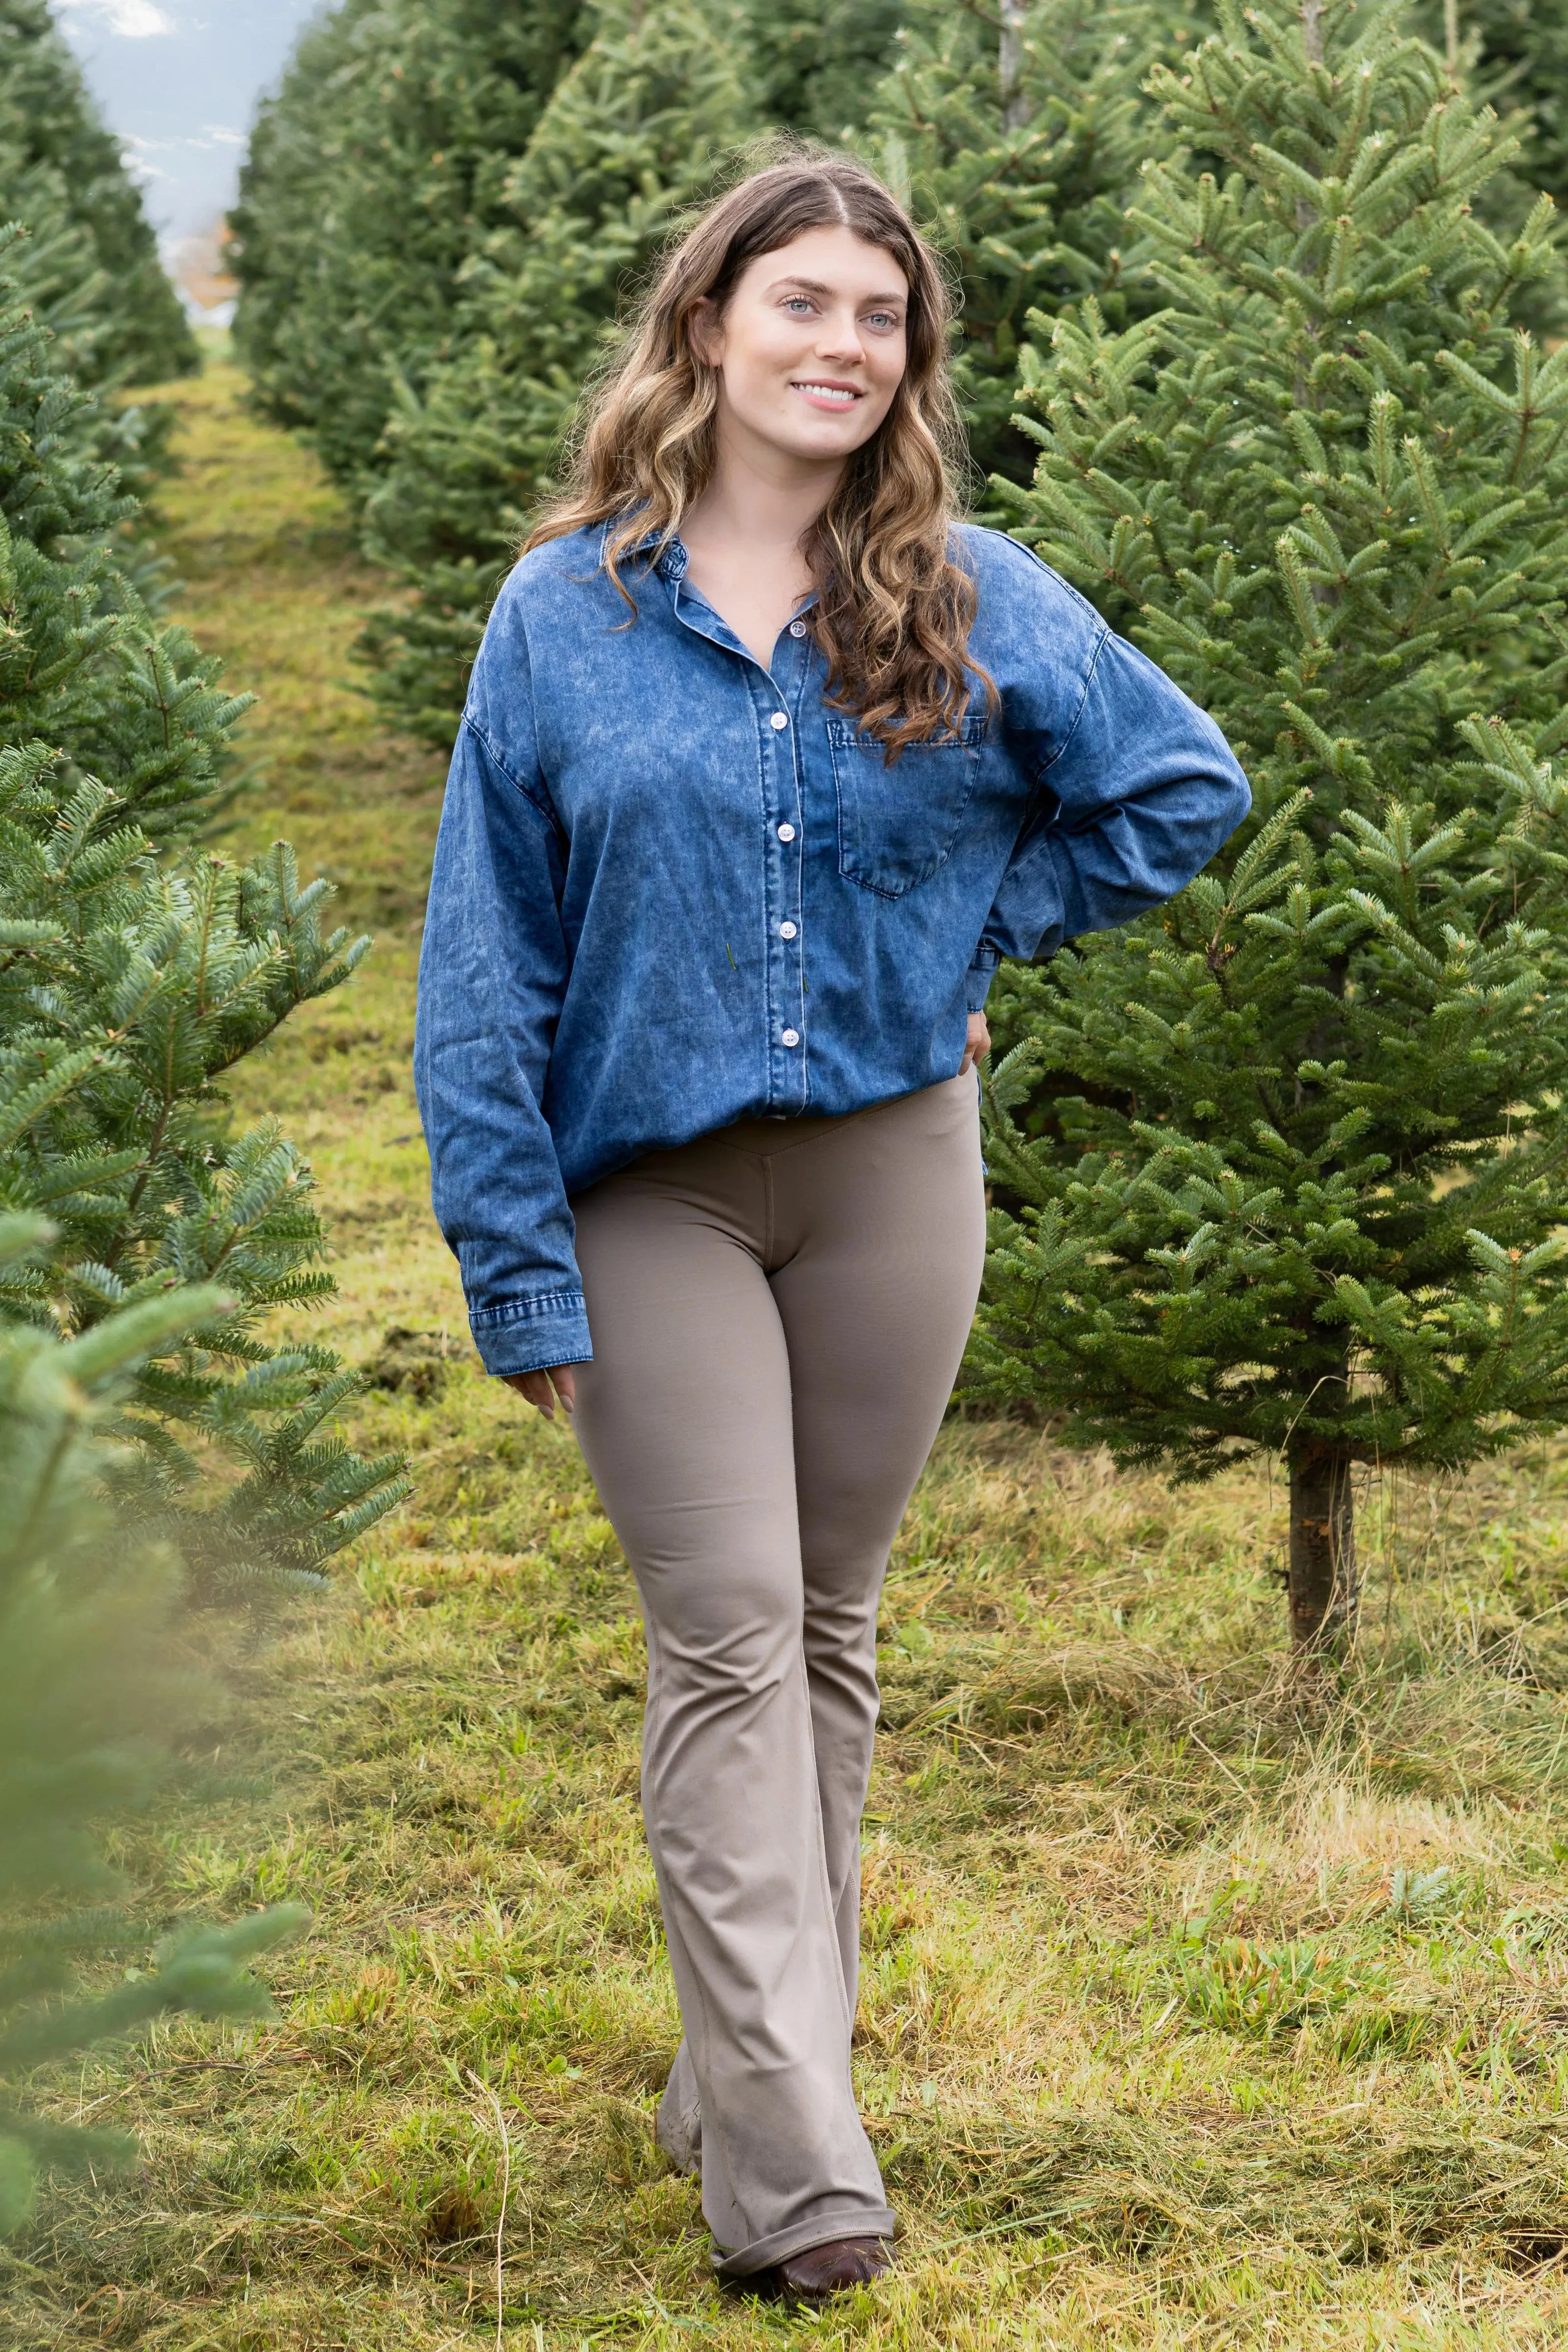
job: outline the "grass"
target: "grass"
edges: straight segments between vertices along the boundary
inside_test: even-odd
[[[653,2152],[648,2122],[678,2033],[636,1799],[642,1646],[630,1581],[573,1444],[475,1370],[454,1274],[429,1222],[407,1064],[418,913],[438,802],[438,762],[384,738],[347,679],[358,614],[382,588],[355,561],[340,509],[300,451],[245,416],[232,372],[175,388],[187,468],[165,503],[188,617],[263,699],[250,733],[261,771],[241,833],[288,832],[380,936],[366,971],[242,1076],[245,1108],[277,1108],[314,1156],[339,1250],[331,1334],[376,1381],[354,1412],[358,1441],[414,1453],[419,1495],[344,1565],[336,1591],[236,1677],[228,1793],[137,1825],[122,1850],[165,1909],[230,1913],[287,1894],[313,1907],[313,1934],[273,1967],[279,2021],[252,2035],[182,2021],[55,2083],[58,2108],[135,2128],[144,2161],[129,2180],[60,2187],[0,2265],[0,2342],[21,2347],[181,2347],[184,2352],[433,2352],[499,2340],[514,2352],[807,2343],[910,2352],[1197,2347],[1516,2347],[1557,2344],[1568,2324],[1568,1578],[1563,1453],[1539,1450],[1456,1486],[1384,1486],[1365,1499],[1369,1608],[1342,1705],[1304,1712],[1282,1668],[1282,1499],[1261,1471],[1181,1495],[1014,1426],[950,1422],[897,1547],[885,1613],[886,1722],[867,1824],[866,1966],[857,2060],[862,2103],[906,2227],[897,2282],[795,2322],[714,2291],[695,2195]]]

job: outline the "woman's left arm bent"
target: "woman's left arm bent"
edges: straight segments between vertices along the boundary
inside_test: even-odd
[[[1149,658],[1110,631],[1081,598],[1025,551],[1009,546],[1007,572],[999,583],[1010,597],[1000,718],[1015,756],[1032,777],[1032,804],[987,918],[972,970],[971,1013],[1000,956],[1029,961],[1052,955],[1064,940],[1125,923],[1177,895],[1219,849],[1252,805],[1247,778],[1217,726]],[[1063,659],[1064,642],[1071,646],[1078,670]]]

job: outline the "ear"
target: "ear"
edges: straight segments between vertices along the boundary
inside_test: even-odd
[[[689,313],[687,331],[691,349],[699,361],[711,368],[721,364],[724,339],[720,308],[710,296],[699,298]]]

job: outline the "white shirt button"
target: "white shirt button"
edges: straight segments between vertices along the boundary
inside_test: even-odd
[[[797,934],[797,927],[793,921],[785,920],[780,924],[780,936],[787,940],[795,939]]]
[[[795,828],[790,824],[786,822],[779,824],[777,828],[777,836],[781,842],[787,844],[795,839]]]
[[[795,1028],[785,1028],[782,1034],[782,1042],[786,1048],[793,1048],[798,1046],[800,1040],[799,1033]]]
[[[775,731],[784,730],[787,726],[788,722],[786,715],[783,712],[775,711],[772,715],[770,723]]]
[[[789,632],[793,637],[798,639],[804,637],[807,633],[806,624],[803,620],[796,619],[790,624]]]

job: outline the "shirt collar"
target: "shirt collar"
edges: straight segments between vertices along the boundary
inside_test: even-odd
[[[685,577],[689,561],[687,549],[678,535],[664,535],[655,529],[649,529],[626,550],[627,556],[642,555],[657,548],[662,549],[652,567],[668,584],[676,585]],[[600,526],[599,549],[601,566],[612,527],[612,520],[607,520]],[[814,587],[793,618],[799,618],[816,605],[819,593]]]
[[[659,551],[653,567],[663,579],[672,583],[683,578],[688,568],[689,557],[684,544],[677,535],[661,533],[658,529],[649,529],[626,551],[628,556],[643,555],[656,549]],[[601,564],[614,523],[611,518],[600,526],[599,551]]]

